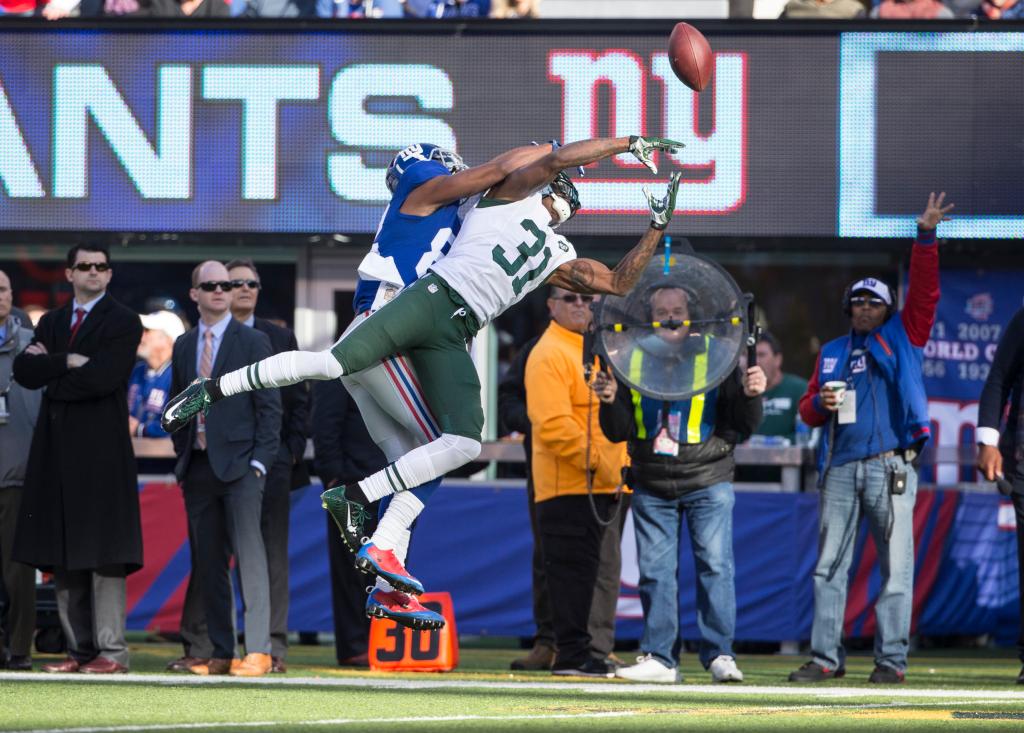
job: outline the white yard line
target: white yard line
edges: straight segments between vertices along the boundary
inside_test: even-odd
[[[604,682],[553,682],[451,680],[440,676],[415,680],[373,677],[279,677],[239,678],[228,676],[203,677],[199,676],[160,674],[132,674],[106,675],[15,673],[0,673],[0,682],[19,681],[43,683],[68,682],[107,684],[134,684],[172,686],[213,684],[218,685],[236,684],[287,687],[340,687],[387,690],[438,690],[481,689],[539,691],[568,691],[598,694],[656,692],[685,696],[709,694],[726,697],[753,695],[804,696],[810,695],[823,699],[864,698],[904,699],[942,699],[1000,701],[1018,701],[1024,706],[1024,689],[955,689],[895,687],[827,687],[800,685],[773,686],[731,685],[675,685]]]
[[[560,713],[527,715],[466,715],[427,717],[412,719],[408,717],[394,718],[348,718],[292,721],[285,720],[267,721],[223,721],[219,722],[81,727],[41,729],[28,729],[12,733],[119,733],[133,731],[197,730],[251,728],[289,726],[324,726],[394,724],[477,721],[503,722],[587,718],[618,718],[634,716],[641,713],[633,711],[610,711],[606,712],[585,712],[569,714]]]

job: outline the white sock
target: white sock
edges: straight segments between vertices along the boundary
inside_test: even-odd
[[[398,534],[400,535],[393,550],[396,557],[404,566],[411,538],[411,533],[407,528]],[[395,589],[381,576],[377,576],[376,581],[376,588],[380,589],[384,592],[389,592]],[[405,496],[416,498],[413,494],[399,494],[397,498]],[[374,538],[377,538],[375,533]]]
[[[381,549],[394,551],[398,557],[398,547],[404,542],[404,547],[407,552],[409,529],[425,506],[417,496],[409,492],[401,492],[392,499],[379,523],[371,539],[374,544]],[[404,553],[398,560],[404,563]]]
[[[383,469],[358,482],[366,498],[371,502],[394,493],[402,492],[428,482],[475,459],[480,454],[481,446],[479,441],[452,434],[444,433],[438,438],[411,451]]]
[[[245,391],[286,386],[308,379],[326,380],[339,378],[343,372],[342,367],[330,350],[318,352],[296,351],[282,352],[250,365],[221,376],[217,381],[218,386],[225,397]]]

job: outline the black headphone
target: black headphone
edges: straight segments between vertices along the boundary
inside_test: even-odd
[[[655,293],[660,290],[671,289],[682,290],[686,295],[690,320],[700,320],[703,316],[699,300],[694,291],[676,281],[666,277],[658,280],[653,283],[644,291],[642,303],[644,309],[645,319],[649,322],[653,320],[653,310],[651,302]]]
[[[886,287],[890,294],[890,298],[893,298],[894,292],[893,288],[883,281],[875,278],[862,278],[847,286],[844,291],[842,299],[843,312],[848,318],[852,316],[852,307],[851,300],[854,292],[853,287],[864,281],[880,283]],[[886,305],[886,311],[885,320],[888,320],[892,315],[895,309],[895,303],[891,302]],[[857,290],[868,290],[862,287]]]

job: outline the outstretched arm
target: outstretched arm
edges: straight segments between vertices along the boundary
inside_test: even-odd
[[[550,153],[553,148],[550,144],[522,146],[512,149],[494,158],[485,164],[464,170],[449,176],[437,176],[415,188],[407,197],[400,210],[404,214],[419,216],[427,216],[442,206],[486,191],[520,168],[528,165]]]
[[[627,253],[612,270],[596,260],[579,258],[566,263],[557,268],[548,279],[549,284],[577,293],[625,295],[635,286],[659,243],[674,212],[677,193],[681,174],[677,172],[671,176],[664,198],[656,198],[644,188],[651,214],[651,224],[635,247]]]
[[[683,144],[668,139],[631,136],[617,138],[593,139],[567,144],[520,168],[508,176],[490,190],[489,197],[509,201],[518,201],[533,193],[552,181],[561,170],[591,163],[618,154],[630,152],[653,172],[658,173],[652,159],[653,153],[658,150],[676,152],[682,148]]]

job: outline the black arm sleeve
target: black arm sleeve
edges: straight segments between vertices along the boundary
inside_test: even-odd
[[[1005,406],[1013,384],[1024,367],[1024,307],[1013,316],[998,345],[990,371],[980,396],[977,426],[999,429]]]
[[[520,350],[511,364],[506,375],[499,384],[497,404],[499,422],[505,434],[513,431],[525,434],[530,433],[530,423],[527,413],[525,383],[525,369],[528,358],[539,337],[535,337],[526,343]]]
[[[602,431],[609,440],[616,443],[631,440],[636,432],[636,425],[634,417],[631,393],[629,387],[617,378],[617,388],[615,400],[611,403],[600,402],[599,411],[599,421]]]

